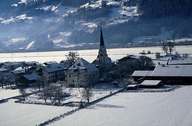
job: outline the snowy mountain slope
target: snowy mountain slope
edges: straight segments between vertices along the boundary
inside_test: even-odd
[[[108,46],[116,45],[119,46],[135,40],[149,36],[155,40],[153,41],[158,41],[159,38],[155,36],[160,36],[163,28],[167,32],[168,36],[163,36],[159,39],[164,39],[170,37],[172,32],[176,32],[180,35],[181,33],[192,33],[190,29],[186,25],[190,20],[186,22],[180,18],[178,23],[172,22],[179,19],[171,18],[171,20],[166,19],[150,20],[140,19],[140,15],[138,12],[138,7],[134,4],[130,4],[129,0],[78,0],[74,1],[68,0],[2,0],[0,3],[0,45],[2,45],[1,51],[24,51],[49,50],[53,50],[73,48],[82,48],[82,43],[88,43],[84,45],[84,48],[94,48],[93,44],[88,44],[93,43],[97,44],[99,37],[98,30],[98,26],[102,24],[103,26],[105,39]],[[17,42],[21,44],[18,44],[9,42],[15,38],[25,38],[25,41]],[[32,43],[33,41],[33,46],[28,46]],[[186,38],[186,34],[184,35]]]

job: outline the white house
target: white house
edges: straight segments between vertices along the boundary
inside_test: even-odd
[[[90,63],[85,60],[81,58],[78,58],[74,64],[67,70],[66,75],[66,82],[67,86],[74,86],[78,87],[85,86],[90,86],[97,82],[99,77],[99,72],[95,65]]]

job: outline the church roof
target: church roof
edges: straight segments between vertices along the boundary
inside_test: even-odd
[[[101,27],[100,32],[100,46],[104,46],[104,41],[102,29]]]

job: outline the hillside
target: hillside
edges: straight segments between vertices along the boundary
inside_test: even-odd
[[[57,50],[69,49],[76,48],[80,49],[85,48],[95,48],[95,46],[99,40],[98,26],[102,24],[104,28],[104,36],[108,47],[124,47],[131,42],[135,43],[142,42],[157,42],[165,39],[190,38],[192,34],[192,31],[189,26],[191,26],[191,10],[191,3],[179,2],[180,0],[175,1],[159,0],[154,1],[152,0],[106,0],[105,1],[99,0],[78,0],[74,1],[68,0],[4,0],[0,2],[0,52],[25,51],[34,51]]]

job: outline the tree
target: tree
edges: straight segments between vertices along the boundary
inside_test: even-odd
[[[168,50],[170,55],[171,55],[173,51],[175,46],[173,42],[169,42],[167,43],[168,47]]]
[[[67,56],[67,60],[70,61],[71,61],[72,64],[78,59],[79,55],[77,52],[69,52]]]
[[[40,91],[41,85],[44,89],[45,83],[45,79],[43,73],[43,69],[44,68],[40,67],[38,69],[37,67],[37,71],[36,69],[38,76],[39,74],[39,80],[37,84],[38,84],[38,87]]]
[[[167,56],[168,54],[171,55],[173,51],[175,46],[174,43],[175,42],[169,42],[171,41],[167,42],[163,42],[162,49],[165,53]]]
[[[26,95],[26,90],[24,88],[20,88],[19,91],[22,96],[22,100],[25,101]]]
[[[159,17],[157,18],[168,16],[191,16],[192,12],[192,1],[190,0],[137,0],[138,5],[138,9],[141,14],[146,17]]]
[[[47,100],[49,96],[49,91],[47,87],[45,87],[42,91],[41,95],[40,96],[43,100],[44,98],[45,103],[47,103]]]
[[[82,99],[86,100],[88,104],[90,101],[90,99],[93,95],[91,88],[88,86],[84,88],[83,89],[81,93],[82,93]]]
[[[168,53],[168,48],[165,42],[163,42],[162,47],[162,49],[167,56]]]
[[[45,86],[41,93],[40,98],[44,99],[45,103],[47,103],[47,99],[50,99],[51,103],[54,104],[60,105],[63,98],[64,97],[67,95],[63,90],[62,86],[60,85],[50,85],[46,87]]]

